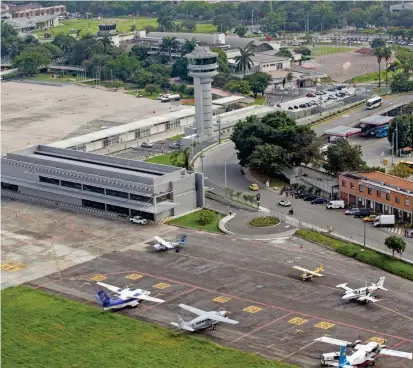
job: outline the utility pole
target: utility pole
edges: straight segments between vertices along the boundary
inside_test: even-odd
[[[218,127],[218,136],[219,144],[221,144],[221,119],[218,115],[217,119]]]
[[[254,15],[254,10],[252,10],[251,26],[252,25],[253,27]]]
[[[363,250],[361,251],[365,251],[366,241],[366,221],[364,221],[364,231],[363,246]]]
[[[224,163],[225,167],[224,176],[225,188],[227,188],[227,162],[225,159],[225,165]]]
[[[396,155],[398,158],[398,123],[396,120],[396,129],[395,131],[397,132],[396,137]]]

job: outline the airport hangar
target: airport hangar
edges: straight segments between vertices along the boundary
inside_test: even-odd
[[[194,124],[195,108],[186,108],[162,115],[70,138],[47,145],[32,146],[18,151],[9,153],[2,158],[1,181],[1,192],[3,196],[26,200],[43,199],[58,206],[98,210],[128,216],[141,216],[149,220],[157,222],[168,217],[179,215],[204,206],[204,179],[202,173],[191,172],[186,169],[134,160],[105,156],[107,154],[133,147],[139,147],[142,142],[160,141],[183,133],[186,128]],[[261,106],[250,106],[222,114],[221,130],[228,133],[237,121],[245,119],[249,115],[263,116],[274,110]],[[223,107],[217,104],[216,109]]]

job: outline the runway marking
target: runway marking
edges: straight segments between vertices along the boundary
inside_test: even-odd
[[[23,270],[23,269],[28,267],[28,265],[19,262],[15,262],[13,261],[11,262],[2,264],[0,268],[4,271],[13,272],[17,272]]]
[[[302,347],[296,351],[287,355],[280,359],[278,360],[281,361],[282,361],[288,358],[302,350],[311,345],[315,343],[317,341],[312,341],[312,342]]]
[[[107,279],[107,276],[101,274],[98,274],[94,275],[89,278],[90,280],[99,282]]]
[[[164,283],[159,283],[155,285],[152,287],[159,289],[165,289],[171,286],[170,284]]]
[[[406,340],[402,340],[404,341],[401,341],[398,343],[391,346],[391,349],[395,349],[395,348],[400,346],[406,342]]]
[[[231,341],[230,344],[234,343],[244,338],[245,337],[250,335],[280,320],[292,314],[293,313],[288,313],[284,315],[264,325],[257,328],[252,331],[241,336]]]
[[[313,326],[315,327],[323,329],[329,329],[336,325],[328,322],[321,322]]]
[[[213,301],[220,303],[225,303],[229,301],[230,299],[231,301],[231,298],[224,296],[220,296],[213,299]]]
[[[376,342],[380,344],[385,344],[385,339],[383,338],[377,337],[373,337],[371,338],[367,341],[372,342]]]
[[[309,318],[313,318],[319,320],[332,323],[366,332],[385,336],[413,343],[413,339],[407,339],[403,337],[393,335],[376,331],[358,326],[353,325],[346,323],[327,319],[313,315],[281,307],[242,297],[233,294],[221,293],[221,295],[230,297],[234,299],[250,302],[255,304],[274,309],[281,310],[292,313],[298,314]],[[218,293],[214,290],[184,282],[175,280],[165,277],[151,274],[139,271],[134,271],[146,276],[168,281],[172,283],[188,286],[207,292],[214,293]],[[125,273],[123,272],[117,272],[120,273]]]
[[[309,320],[298,317],[296,317],[291,319],[287,322],[289,323],[297,325],[301,325],[307,322]]]
[[[264,308],[262,308],[255,306],[250,306],[248,307],[243,309],[243,311],[254,314],[255,313],[256,313],[262,310]]]
[[[386,307],[381,304],[378,304],[376,305],[382,308],[390,311],[391,312],[401,316],[412,321],[413,321],[413,318],[405,315],[394,310],[390,308]]]
[[[127,276],[124,277],[129,279],[133,280],[136,280],[143,277],[142,275],[135,273],[133,273]]]

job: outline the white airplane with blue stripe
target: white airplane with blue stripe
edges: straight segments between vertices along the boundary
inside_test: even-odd
[[[326,367],[355,368],[370,366],[375,365],[375,359],[380,355],[385,355],[402,358],[406,358],[412,360],[412,353],[387,349],[385,345],[374,341],[371,341],[366,344],[362,344],[360,340],[358,340],[352,343],[347,341],[337,339],[324,336],[314,340],[340,346],[340,352],[328,353],[321,354],[321,366]],[[346,351],[347,347],[354,351],[351,355],[347,355]]]
[[[119,296],[113,300],[103,289],[98,291],[95,297],[103,306],[104,310],[117,309],[121,309],[127,307],[135,307],[143,300],[150,301],[163,304],[164,300],[152,297],[149,296],[150,292],[142,289],[138,289],[128,288],[122,289],[105,283],[97,282],[97,284],[117,294]]]

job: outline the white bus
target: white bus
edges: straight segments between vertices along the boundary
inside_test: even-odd
[[[379,96],[375,96],[370,99],[366,101],[366,108],[368,109],[372,109],[381,106],[382,102],[382,98]]]

